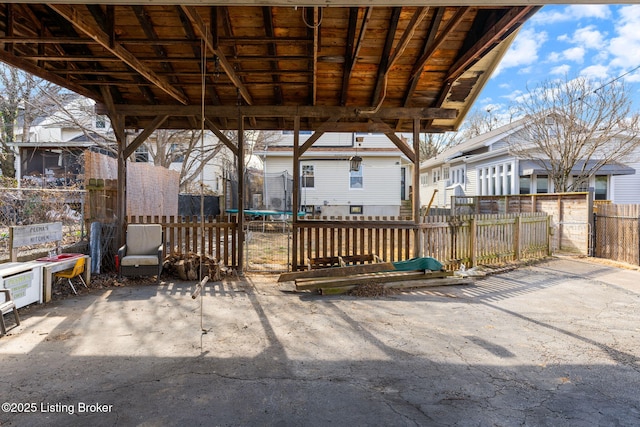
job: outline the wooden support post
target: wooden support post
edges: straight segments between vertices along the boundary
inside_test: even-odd
[[[244,141],[245,137],[244,132],[244,116],[239,113],[238,120],[238,150],[237,161],[238,165],[237,169],[238,177],[238,232],[237,258],[238,262],[238,274],[243,276],[244,266],[244,190],[244,174],[245,170],[244,163]]]
[[[298,215],[300,195],[300,179],[299,146],[300,116],[294,116],[294,130],[293,153],[293,183],[292,206],[292,230],[293,234],[292,239],[292,271],[297,271],[298,265],[298,256],[299,250],[298,246],[299,242],[298,235],[299,231],[298,224]]]
[[[124,128],[125,118],[121,115],[110,116],[118,146],[117,192],[116,204],[117,214],[117,225],[115,235],[116,247],[121,247],[125,241],[125,233],[124,229],[126,220],[127,208],[126,206],[127,170],[126,158],[124,154],[127,145],[126,134]]]
[[[477,229],[476,218],[472,217],[470,221],[470,246],[471,264],[472,262],[471,268],[476,267],[477,263]]]
[[[415,225],[413,255],[414,258],[421,257],[424,252],[424,246],[422,240],[423,234],[419,227],[420,221],[420,119],[413,119],[413,151],[415,155],[415,160],[413,164],[413,221]]]

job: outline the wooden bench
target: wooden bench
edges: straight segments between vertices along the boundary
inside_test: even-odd
[[[7,331],[6,326],[4,320],[4,315],[12,311],[15,318],[16,326],[20,325],[20,321],[18,313],[17,308],[11,295],[11,291],[8,289],[0,289],[0,293],[5,294],[4,298],[4,302],[0,303],[0,336],[6,335]]]

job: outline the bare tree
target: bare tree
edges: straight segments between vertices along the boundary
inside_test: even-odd
[[[425,133],[424,138],[420,140],[420,157],[422,161],[429,159],[436,156],[444,150],[461,142],[461,133],[446,132],[448,133]]]
[[[569,191],[587,182],[604,165],[624,160],[637,148],[640,142],[640,123],[638,114],[631,111],[631,101],[628,97],[623,83],[597,84],[585,78],[547,81],[528,93],[516,106],[524,118],[524,129],[512,137],[509,142],[510,151],[519,158],[531,160],[545,170],[558,192]]]
[[[16,154],[10,143],[16,142],[16,126],[21,125],[23,129],[22,136],[23,142],[28,140],[29,136],[28,130],[35,119],[51,109],[51,103],[47,101],[61,92],[62,88],[16,68],[0,63],[0,169],[4,176],[15,177],[14,159]],[[22,121],[20,125],[18,118]]]

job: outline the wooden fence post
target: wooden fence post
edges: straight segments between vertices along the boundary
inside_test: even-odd
[[[520,249],[521,220],[519,215],[516,215],[515,218],[513,233],[513,239],[514,249],[515,261],[519,261],[521,256]]]
[[[471,268],[475,267],[477,261],[476,257],[477,241],[477,231],[476,216],[472,216],[470,220],[470,247],[471,261],[472,263]]]

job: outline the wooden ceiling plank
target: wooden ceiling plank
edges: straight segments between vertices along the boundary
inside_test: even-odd
[[[340,105],[345,107],[347,98],[350,79],[355,61],[355,42],[358,13],[359,13],[359,8],[355,7],[349,8],[349,20],[345,45],[345,63],[343,71],[340,100]]]
[[[194,6],[180,6],[191,21],[195,29],[199,32],[202,39],[204,40],[208,50],[217,56],[221,67],[226,74],[238,90],[245,102],[249,105],[253,104],[252,98],[248,90],[240,78],[235,72],[233,67],[224,54],[219,48],[216,48],[212,35],[207,28],[203,19],[199,14]]]
[[[393,7],[387,30],[387,34],[384,46],[381,54],[375,86],[371,100],[371,106],[380,106],[384,98],[384,91],[386,91],[387,81],[387,76],[391,51],[400,16],[403,7]]]
[[[456,27],[461,23],[464,16],[467,12],[469,8],[465,7],[457,8],[455,15],[451,18],[427,51],[423,53],[419,59],[415,63],[411,73],[411,77],[418,76],[421,74],[426,63],[447,38],[451,36]]]
[[[75,6],[52,4],[48,6],[81,31],[96,41],[104,48],[120,59],[136,71],[147,80],[172,97],[185,105],[188,104],[188,100],[167,81],[155,74],[152,70],[139,60],[125,48],[119,44],[115,44],[111,47],[109,41],[109,36],[92,24],[81,18]]]
[[[436,37],[446,9],[441,6],[434,11],[433,17],[429,25],[428,31],[424,41],[420,56],[422,58],[428,52]],[[419,72],[418,74],[414,74],[410,77],[409,84],[403,98],[403,106],[408,108],[411,104],[412,98],[416,90],[421,75]],[[396,129],[400,129],[404,121],[400,118],[396,125]],[[414,70],[416,66],[414,63]]]
[[[387,72],[393,67],[395,63],[402,54],[413,37],[417,28],[428,14],[430,9],[429,7],[419,7],[415,12],[400,39],[396,47],[387,67]]]

